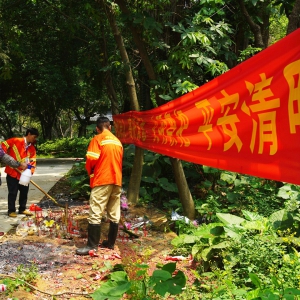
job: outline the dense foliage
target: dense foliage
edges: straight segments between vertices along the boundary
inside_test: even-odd
[[[287,19],[293,7],[294,1],[225,1],[221,0],[181,1],[89,1],[85,2],[68,0],[43,1],[39,0],[23,0],[19,1],[3,0],[0,4],[1,19],[0,24],[0,88],[1,92],[0,107],[1,114],[0,127],[3,137],[7,138],[23,132],[24,127],[34,125],[40,129],[43,140],[49,140],[62,137],[85,136],[92,117],[97,113],[106,113],[108,109],[114,113],[123,112],[132,109],[125,76],[128,62],[131,66],[140,109],[148,109],[164,103],[192,90],[226,71],[285,35],[287,24]],[[127,64],[122,60],[120,49],[116,50],[116,42],[107,11],[112,11],[126,50],[128,58]]]
[[[300,294],[300,222],[300,187],[293,185],[276,182],[196,165],[185,163],[184,168],[197,209],[197,219],[189,220],[183,217],[180,202],[177,197],[176,186],[172,177],[169,160],[165,157],[151,152],[146,152],[143,172],[139,205],[153,206],[165,212],[170,228],[178,234],[172,243],[174,247],[173,255],[192,256],[198,264],[194,272],[197,280],[192,287],[186,287],[185,291],[177,295],[177,299],[233,299],[296,299]],[[76,164],[69,174],[68,179],[72,185],[75,193],[88,197],[89,189],[88,179],[85,173],[84,161]],[[130,294],[130,286],[136,292],[141,283],[128,280],[124,271],[111,276],[112,282],[108,283],[104,290],[99,290],[93,297],[110,295],[112,287],[126,284],[126,291]],[[123,174],[125,191],[134,155],[133,146],[126,146],[125,150]],[[144,284],[151,284],[148,278],[144,277]],[[119,287],[120,295],[126,292]],[[173,214],[179,218],[172,220]]]

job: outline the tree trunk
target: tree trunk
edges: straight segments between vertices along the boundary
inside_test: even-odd
[[[180,160],[176,160],[176,163],[172,162],[173,158],[170,158],[172,163],[175,180],[178,189],[179,195],[180,200],[182,204],[184,212],[190,214],[185,216],[194,218],[194,205],[189,189],[185,176]],[[153,67],[145,47],[144,42],[136,28],[136,27],[132,26],[130,27],[136,46],[137,46],[142,60],[150,80],[156,80],[156,75]],[[128,9],[124,0],[116,0],[116,4],[117,3],[124,14],[128,14],[130,13]],[[157,103],[160,104],[159,100]]]
[[[251,30],[254,35],[254,39],[255,47],[258,47],[263,49],[267,47],[268,45],[265,44],[266,39],[268,42],[268,37],[265,37],[267,36],[263,34],[265,33],[264,26],[261,26],[255,23],[249,13],[245,5],[245,4],[244,0],[238,0],[241,10],[245,18],[245,20],[248,24],[249,25]],[[263,14],[266,12],[260,12]]]
[[[191,220],[195,220],[195,209],[194,202],[191,195],[186,179],[182,165],[180,160],[175,158],[170,158],[173,170],[176,183],[178,188],[180,201],[183,207],[183,212],[185,216]]]
[[[86,135],[86,128],[89,123],[90,116],[85,116],[85,118],[83,119],[80,112],[79,113],[78,109],[74,109],[72,110],[76,117],[78,122],[79,122],[78,132],[77,137],[85,137]]]
[[[139,193],[142,174],[142,170],[144,154],[144,149],[137,147],[135,147],[135,154],[133,166],[132,170],[128,187],[127,198],[130,204],[131,203],[135,204],[138,202],[139,198]]]
[[[113,33],[116,42],[124,65],[126,66],[126,73],[125,73],[127,84],[130,101],[130,105],[132,110],[139,111],[140,109],[137,97],[136,89],[131,67],[130,63],[124,43],[115,20],[115,17],[113,9],[111,6],[107,6],[105,10]],[[144,150],[135,146],[135,156],[134,163],[128,187],[127,196],[129,202],[134,204],[138,202],[139,196],[139,192],[142,173],[143,160],[143,156]]]
[[[38,118],[40,122],[42,129],[42,135],[44,140],[52,140],[52,129],[55,123],[56,117],[56,115],[59,115],[60,111],[58,110],[51,111],[51,108],[48,109],[38,113]]]
[[[107,70],[105,74],[105,82],[109,98],[111,103],[111,107],[112,115],[116,115],[119,114],[119,109],[117,95],[114,87],[113,80],[110,70]],[[108,64],[107,45],[106,40],[104,35],[104,31],[103,29],[103,33],[102,44],[104,57],[103,62],[103,67],[106,67]]]
[[[289,21],[287,31],[287,35],[292,32],[296,30],[296,29],[300,27],[300,0],[296,0],[294,4],[294,6],[290,15],[289,16]]]

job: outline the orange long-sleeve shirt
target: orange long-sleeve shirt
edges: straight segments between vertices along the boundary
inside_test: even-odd
[[[1,145],[4,151],[11,156],[16,160],[20,162],[25,162],[30,164],[35,167],[36,165],[36,151],[35,146],[31,144],[27,146],[25,142],[25,138],[23,137],[19,137],[21,138],[11,138],[5,141],[3,141]],[[13,168],[6,166],[5,171],[10,176],[15,178],[20,179],[21,174]],[[35,168],[31,168],[32,175],[34,172]],[[19,168],[17,168],[21,171],[23,170]]]
[[[89,144],[86,156],[86,164],[85,166],[89,176],[90,176],[90,184],[91,188],[98,186],[113,184],[115,185],[122,186],[122,167],[123,151],[123,147],[121,143],[118,138],[111,133],[108,129],[104,129],[104,131],[93,138]]]

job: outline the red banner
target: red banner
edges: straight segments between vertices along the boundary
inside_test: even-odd
[[[249,175],[296,184],[300,185],[300,28],[283,39],[222,75],[195,90],[157,108],[140,112],[133,111],[113,116],[117,136],[124,144],[133,144],[139,147],[172,157],[199,164]]]

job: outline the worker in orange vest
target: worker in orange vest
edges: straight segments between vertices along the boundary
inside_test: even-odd
[[[34,145],[39,134],[37,128],[28,128],[24,137],[14,137],[2,142],[1,146],[5,152],[19,162],[32,165],[31,171],[33,175],[35,169],[36,163],[36,150]],[[5,172],[7,175],[6,179],[8,190],[8,216],[13,217],[17,217],[16,210],[16,200],[18,192],[20,192],[19,197],[19,214],[23,214],[29,216],[33,214],[26,209],[27,200],[28,196],[29,186],[20,185],[19,181],[21,174],[14,168],[6,165]],[[20,167],[17,169],[22,170]]]
[[[5,153],[3,149],[0,144],[0,163],[6,165],[7,165],[13,168],[22,168],[20,169],[25,170],[27,168],[27,164],[24,162],[19,162],[9,155]],[[0,186],[1,184],[1,177],[0,179]]]
[[[13,168],[17,168],[19,167],[23,170],[27,168],[27,164],[23,162],[19,162],[17,161],[9,155],[5,153],[0,144],[0,163],[6,165],[7,165]],[[3,236],[4,234],[5,233],[1,231],[0,234],[0,236]],[[0,185],[2,184],[1,177],[0,178]]]
[[[106,209],[108,218],[110,221],[108,239],[102,242],[101,247],[113,249],[117,236],[120,217],[120,200],[122,181],[122,169],[123,147],[120,141],[111,131],[110,120],[106,117],[98,117],[96,128],[98,134],[92,139],[88,147],[86,158],[86,169],[90,178],[91,193],[89,202],[90,206],[88,220],[88,241],[85,247],[76,249],[76,253],[80,255],[89,255],[89,251],[98,249],[100,240],[102,216]]]

